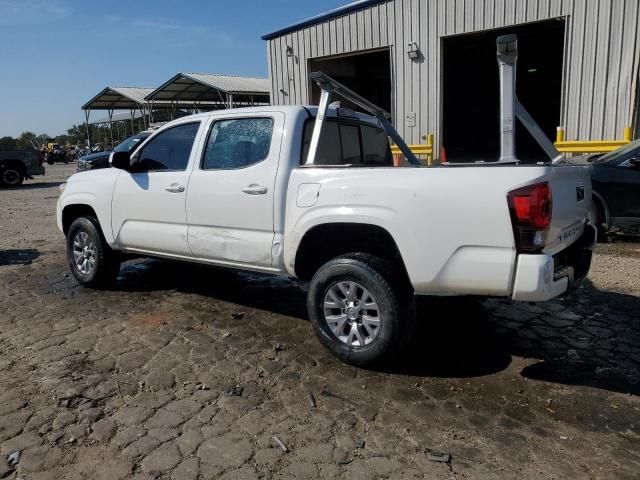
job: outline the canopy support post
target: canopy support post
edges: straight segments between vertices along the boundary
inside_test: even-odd
[[[149,114],[149,120],[150,124],[154,122],[154,116],[153,99],[147,106]]]
[[[135,109],[130,109],[131,125],[132,135],[135,135],[135,126],[134,122],[135,118]]]
[[[87,143],[89,149],[91,147],[90,132],[89,118],[90,116],[90,109],[86,109],[85,112],[85,116],[86,124],[85,122],[86,127]]]
[[[113,120],[112,122],[113,114],[113,109],[109,109],[108,111],[109,123],[109,129],[110,133],[111,143],[112,149],[113,147],[114,142],[113,131]]]

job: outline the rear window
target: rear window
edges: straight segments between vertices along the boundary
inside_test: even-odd
[[[325,121],[314,164],[331,166],[340,165],[367,166],[393,166],[393,160],[386,132],[382,129],[366,124],[335,118],[330,118]],[[303,136],[301,163],[306,163],[313,130],[315,123],[315,119],[308,119],[305,124]]]

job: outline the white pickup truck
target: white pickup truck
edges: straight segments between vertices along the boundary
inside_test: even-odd
[[[341,86],[325,79],[320,107],[282,106],[226,110],[194,115],[171,122],[150,136],[135,151],[112,153],[112,168],[78,173],[69,178],[57,204],[57,223],[67,239],[68,264],[77,281],[92,288],[116,279],[123,253],[180,260],[293,277],[309,282],[308,312],[319,340],[334,354],[348,362],[363,366],[380,360],[404,344],[413,335],[415,295],[468,295],[506,297],[521,301],[545,301],[565,293],[588,273],[596,231],[588,222],[591,194],[590,178],[586,167],[545,164],[523,165],[514,160],[488,164],[432,167],[395,167],[387,135],[394,137],[408,158],[413,155],[385,119],[329,106],[329,93]]]
[[[583,167],[546,165],[447,166],[432,168],[394,167],[387,136],[374,117],[330,108],[313,164],[306,163],[316,108],[285,106],[228,110],[195,115],[171,122],[148,138],[131,156],[112,158],[113,168],[78,173],[69,178],[57,204],[57,224],[67,237],[68,259],[72,273],[82,285],[97,286],[114,279],[120,267],[120,252],[210,264],[311,280],[307,307],[321,341],[344,360],[361,365],[374,361],[398,345],[412,332],[413,295],[471,295],[507,297],[524,301],[545,301],[563,293],[588,272],[594,238],[593,228],[586,224],[591,195],[589,172]]]

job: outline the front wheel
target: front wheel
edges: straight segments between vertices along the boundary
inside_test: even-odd
[[[336,258],[328,262],[319,269],[311,281],[307,302],[308,312],[313,324],[314,331],[321,343],[340,359],[348,363],[360,366],[372,365],[388,357],[406,343],[413,330],[415,311],[413,295],[409,286],[387,261],[374,256],[365,254],[353,254]]]
[[[108,246],[101,233],[96,219],[85,217],[79,217],[71,225],[67,234],[67,254],[68,262],[71,272],[80,284],[92,288],[105,286],[114,281],[119,272],[120,260],[117,253]]]
[[[13,187],[21,185],[24,181],[24,175],[20,169],[11,166],[3,168],[0,172],[0,185],[8,187]]]

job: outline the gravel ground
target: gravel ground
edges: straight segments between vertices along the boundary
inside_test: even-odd
[[[589,278],[601,288],[614,290],[640,296],[640,238],[613,236],[611,243],[599,244],[597,248],[597,253],[592,264]]]
[[[55,165],[20,189],[0,190],[0,373],[0,478],[23,479],[99,478],[256,479],[322,478],[349,479],[402,478],[637,479],[640,468],[640,243],[628,237],[598,246],[589,279],[571,296],[542,304],[517,304],[504,300],[422,300],[418,310],[419,328],[412,346],[401,358],[379,370],[357,369],[337,362],[316,341],[305,316],[305,286],[288,280],[157,261],[131,262],[124,267],[116,285],[111,290],[95,291],[79,288],[67,271],[63,239],[54,224],[58,185],[74,170],[72,166]],[[426,449],[451,453],[450,463],[435,462]],[[4,459],[20,451],[19,463],[11,465]]]

